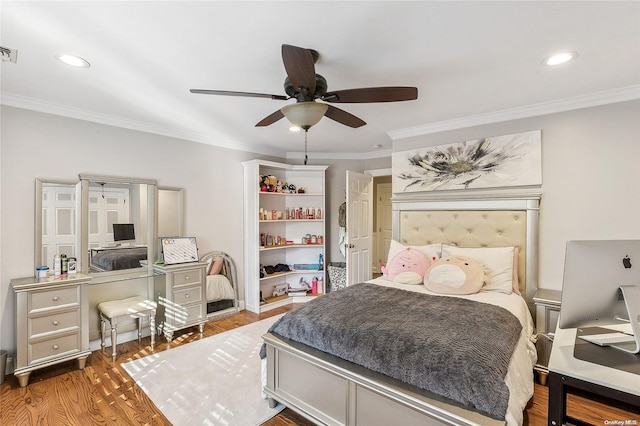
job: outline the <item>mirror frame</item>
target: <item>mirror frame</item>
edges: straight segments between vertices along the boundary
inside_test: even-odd
[[[75,180],[63,180],[40,178],[35,178],[35,215],[34,238],[34,275],[37,267],[47,264],[42,257],[42,247],[43,235],[42,218],[43,220],[42,210],[43,204],[42,200],[43,192],[42,194],[43,185],[48,184],[72,186],[76,188],[75,235],[76,252],[80,254],[80,242],[81,236],[79,222],[79,212],[81,208],[80,198],[81,198],[79,181]]]
[[[78,219],[78,228],[80,231],[80,242],[79,244],[81,256],[78,256],[78,270],[85,274],[106,276],[140,271],[138,268],[104,272],[89,272],[89,267],[86,255],[89,249],[88,221],[89,213],[89,187],[91,182],[100,182],[125,185],[128,184],[147,184],[147,218],[146,229],[147,251],[147,274],[152,274],[154,258],[156,251],[155,245],[157,240],[156,209],[157,205],[156,192],[157,188],[155,180],[134,178],[86,174],[80,174],[80,215],[77,214]]]

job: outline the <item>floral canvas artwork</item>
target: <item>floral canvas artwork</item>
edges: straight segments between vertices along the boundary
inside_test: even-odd
[[[527,132],[468,141],[394,153],[392,156],[393,192],[397,193],[442,190],[540,185],[542,180],[541,175],[541,130]]]

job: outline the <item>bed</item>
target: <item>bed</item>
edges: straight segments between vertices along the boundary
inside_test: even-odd
[[[231,257],[226,253],[221,251],[213,251],[204,255],[200,260],[202,262],[207,262],[205,288],[207,307],[207,319],[216,319],[239,312],[238,289],[237,271],[235,263]]]
[[[440,257],[447,258],[455,255],[479,258],[485,271],[498,252],[502,261],[505,250],[512,253],[510,292],[505,288],[507,268],[485,280],[479,292],[468,294],[446,294],[429,290],[425,285],[400,284],[380,278],[329,294],[299,307],[282,317],[264,337],[264,393],[271,403],[280,402],[315,422],[325,424],[374,424],[518,425],[523,423],[523,410],[533,394],[534,366],[536,359],[533,300],[537,279],[537,231],[539,196],[487,200],[407,201],[393,200],[393,239],[400,245],[417,249],[423,247],[440,247]],[[498,314],[481,327],[489,335],[464,330],[457,333],[490,343],[481,347],[443,356],[443,348],[454,347],[450,341],[438,347],[434,336],[452,335],[454,328],[445,333],[427,335],[410,341],[411,336],[420,334],[405,326],[405,319],[430,319],[422,328],[426,331],[457,323],[465,327]],[[447,358],[456,360],[456,365],[422,366],[425,359],[439,359],[442,363]],[[494,325],[503,322],[511,324],[509,329],[501,330],[501,339],[491,339]],[[341,304],[349,306],[346,313],[330,308]],[[431,323],[431,318],[444,318],[444,324]],[[342,335],[347,330],[356,330],[355,335]],[[510,340],[510,345],[496,344],[500,340]],[[480,397],[480,401],[468,399],[474,393]],[[348,340],[348,345],[338,345],[339,340]],[[466,353],[476,353],[461,361]],[[481,360],[485,365],[470,364]],[[491,373],[493,363],[498,367]],[[501,395],[493,400],[493,393]]]
[[[96,249],[91,249],[90,264],[91,269],[99,272],[120,270],[141,267],[140,260],[147,260],[147,246],[142,247],[128,247],[118,248]]]

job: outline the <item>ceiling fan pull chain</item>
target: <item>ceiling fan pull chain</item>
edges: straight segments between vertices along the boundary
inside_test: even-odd
[[[305,132],[305,154],[304,165],[307,165],[307,158],[308,160],[307,153],[307,139],[308,129],[306,129]]]

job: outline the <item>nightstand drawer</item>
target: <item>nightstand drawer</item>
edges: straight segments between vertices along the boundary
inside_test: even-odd
[[[187,316],[186,320],[187,322],[196,320],[201,319],[204,317],[203,306],[202,304],[196,304],[198,305],[187,306],[186,308]]]
[[[57,358],[80,350],[81,345],[80,332],[74,333],[52,339],[49,339],[34,343],[29,343],[29,351],[28,364],[43,362],[49,359]]]
[[[29,293],[29,313],[40,310],[73,305],[80,305],[80,286],[71,286],[69,287],[62,287],[40,291],[34,291]]]
[[[76,328],[80,328],[81,324],[81,312],[79,306],[78,308],[70,311],[62,312],[58,312],[49,315],[37,317],[31,317],[28,319],[29,323],[29,339],[33,338],[43,334],[59,332]]]
[[[202,295],[203,291],[202,286],[197,286],[174,291],[173,294],[173,302],[179,305],[183,305],[201,302],[203,299]]]
[[[201,284],[203,281],[202,268],[184,271],[180,271],[173,273],[173,288],[188,285]]]

